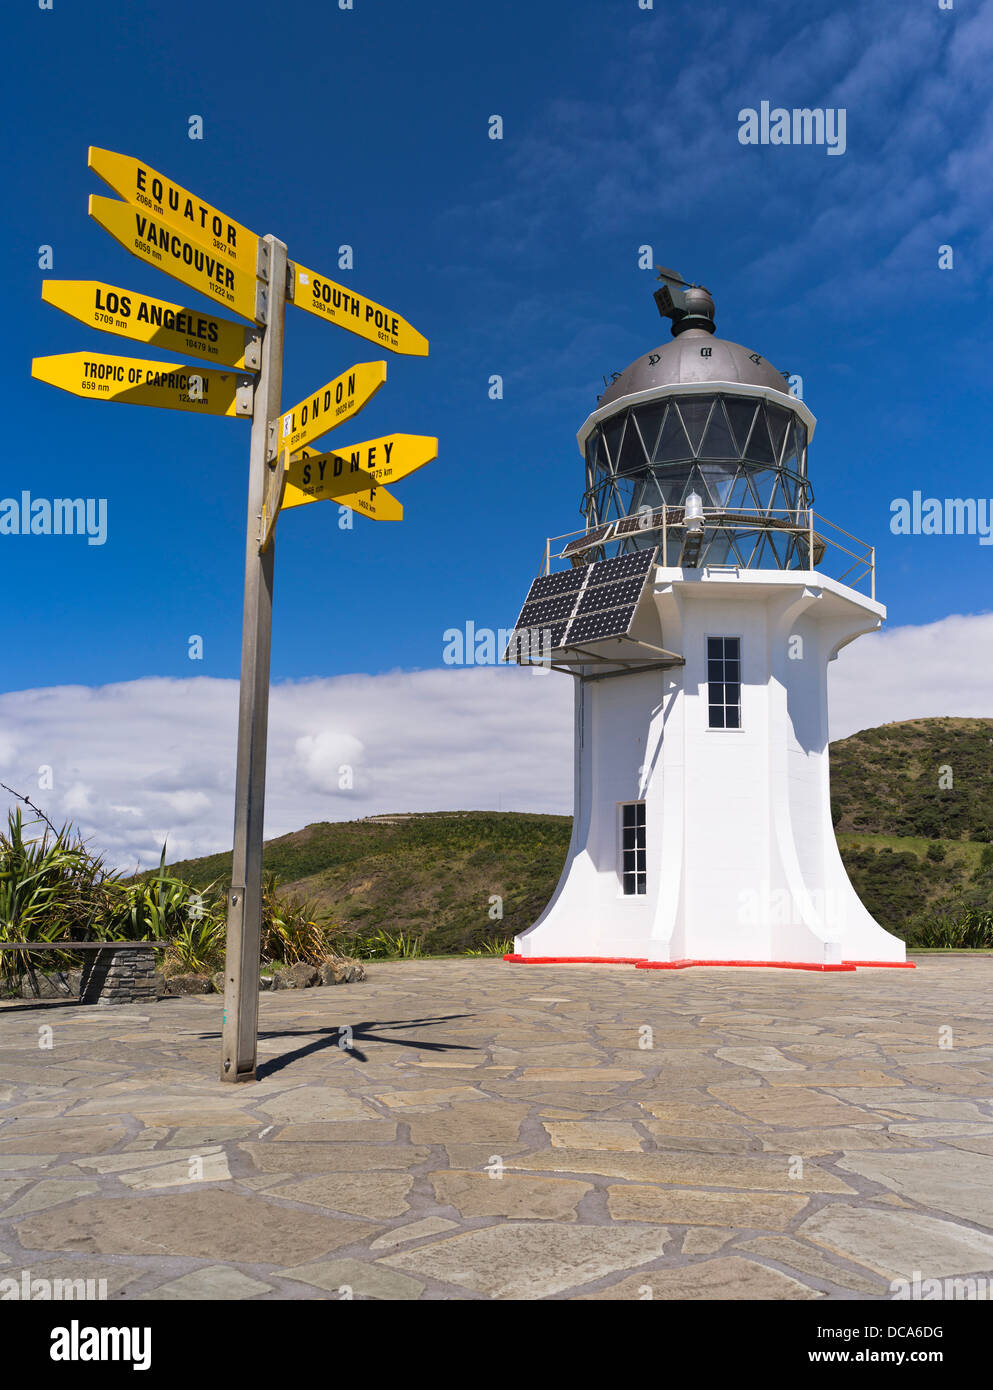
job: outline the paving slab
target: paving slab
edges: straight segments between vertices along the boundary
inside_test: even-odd
[[[599,1292],[579,1296],[591,1300],[776,1300],[812,1300],[825,1295],[794,1277],[741,1257],[729,1256],[694,1263],[682,1268],[631,1276]]]
[[[613,1272],[652,1261],[660,1257],[669,1233],[663,1227],[609,1227],[548,1224],[521,1221],[465,1233],[386,1258],[381,1263],[472,1290],[488,1298],[521,1300],[546,1297]]]

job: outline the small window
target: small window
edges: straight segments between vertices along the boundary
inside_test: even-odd
[[[621,859],[620,874],[624,895],[644,895],[646,891],[646,826],[644,801],[621,805]]]
[[[721,729],[739,729],[741,725],[741,690],[740,637],[707,637],[707,666],[709,727]]]

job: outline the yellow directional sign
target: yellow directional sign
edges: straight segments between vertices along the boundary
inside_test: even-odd
[[[318,497],[329,495],[322,489],[359,469],[377,483],[395,483],[437,457],[438,440],[434,437],[405,434],[393,434],[321,454],[305,448],[291,460],[288,471],[288,482]]]
[[[132,291],[95,281],[43,280],[41,299],[80,321],[98,329],[142,343],[236,368],[257,370],[260,364],[260,332],[231,320],[216,317],[204,310],[188,308]]]
[[[387,363],[380,361],[355,365],[281,415],[277,423],[276,448],[295,450],[326,433],[348,418],[358,413],[372,398],[386,381]]]
[[[246,375],[193,366],[83,352],[35,358],[32,362],[32,377],[79,396],[102,400],[191,411],[203,414],[226,416],[251,416],[254,378]]]
[[[296,263],[294,267],[294,304],[349,331],[401,354],[427,356],[428,340],[398,314]]]
[[[255,276],[235,267],[185,233],[175,231],[142,208],[96,195],[89,195],[88,214],[129,252],[246,318],[261,322],[262,288]]]
[[[285,511],[293,507],[323,500],[334,500],[341,506],[345,506],[374,520],[399,521],[403,519],[403,507],[399,500],[381,486],[368,486],[363,475],[363,489],[355,492],[338,491],[338,488],[354,487],[359,478],[353,474],[347,481],[344,477],[318,496],[295,486],[287,479],[285,486],[281,509]]]
[[[370,492],[362,492],[341,496],[336,499],[339,506],[345,506],[373,520],[386,521],[403,521],[403,504],[384,488],[379,487]]]
[[[97,147],[88,147],[88,166],[128,203],[142,209],[159,223],[188,234],[192,240],[216,253],[223,263],[239,268],[255,277],[258,267],[259,237],[239,223],[134,158]]]

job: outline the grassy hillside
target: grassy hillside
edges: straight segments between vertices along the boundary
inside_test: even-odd
[[[315,902],[349,933],[365,937],[379,930],[413,934],[429,953],[455,952],[512,936],[536,918],[554,890],[568,848],[570,818],[485,811],[373,817],[367,820],[317,824],[266,843],[264,867],[278,875],[281,889]],[[882,925],[903,935],[934,914],[959,916],[969,908],[990,912],[993,897],[993,720],[936,719],[908,721],[862,732],[831,746],[832,810],[842,856],[857,891]],[[212,880],[229,881],[230,854],[173,864],[172,872],[202,887]],[[501,898],[502,918],[490,916],[493,896]]]
[[[863,731],[831,746],[832,809],[837,832],[984,842],[993,841],[993,720],[947,718],[906,721]]]
[[[831,746],[832,813],[841,853],[852,882],[869,909],[886,926],[901,933],[930,914],[957,915],[969,908],[989,912],[993,901],[993,720],[944,718],[907,721],[866,730]]]
[[[281,889],[311,900],[350,933],[366,936],[380,929],[415,934],[427,953],[455,952],[513,935],[536,919],[558,882],[572,829],[569,817],[488,812],[458,812],[406,816],[387,816],[358,821],[316,824],[265,844],[264,868],[279,875]],[[174,865],[171,871],[201,887],[214,879],[229,881],[231,857],[228,853]],[[503,918],[489,915],[499,909]]]

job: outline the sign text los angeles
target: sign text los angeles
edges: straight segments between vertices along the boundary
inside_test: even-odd
[[[206,362],[253,370],[258,368],[260,357],[260,331],[234,321],[212,315],[206,310],[188,308],[129,290],[95,281],[45,280],[42,285],[42,299],[83,323],[103,331],[169,351],[203,358]]]

